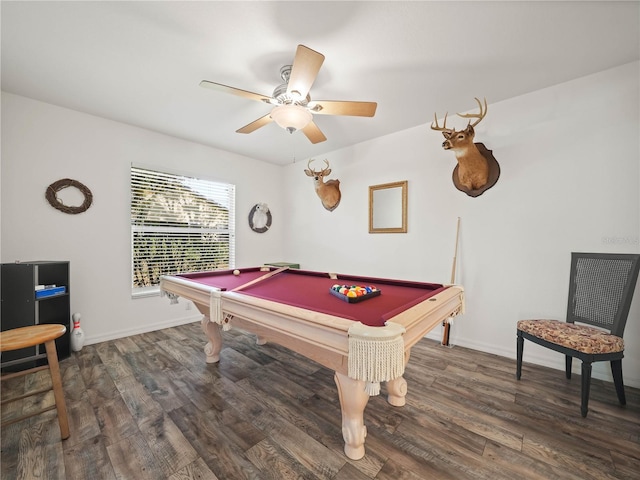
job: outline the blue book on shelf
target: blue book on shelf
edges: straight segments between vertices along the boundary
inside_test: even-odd
[[[66,292],[66,286],[59,286],[57,287],[47,288],[40,290],[35,291],[35,298],[38,299],[49,297],[62,294]]]

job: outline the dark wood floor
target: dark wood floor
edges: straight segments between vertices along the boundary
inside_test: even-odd
[[[612,384],[593,380],[589,417],[583,419],[579,412],[579,376],[568,382],[562,372],[525,364],[522,381],[515,381],[515,361],[458,347],[448,349],[426,339],[414,347],[405,377],[409,383],[407,405],[398,409],[387,404],[383,396],[371,397],[365,413],[367,454],[360,462],[344,457],[339,405],[332,372],[275,344],[256,347],[253,337],[236,331],[224,332],[225,347],[218,365],[206,365],[202,351],[204,337],[197,323],[89,346],[61,362],[72,436],[61,442],[54,411],[5,427],[1,433],[1,479],[210,479],[229,480],[252,479],[418,480],[431,479],[640,479],[640,390],[626,387],[628,406],[619,406]],[[49,380],[46,371],[27,378],[6,381],[2,386],[3,399],[36,389]],[[54,401],[50,393],[2,410],[3,419]]]

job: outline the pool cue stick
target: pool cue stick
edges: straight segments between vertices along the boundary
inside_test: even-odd
[[[456,269],[457,263],[458,241],[459,235],[460,221],[460,217],[458,217],[457,220],[455,247],[451,275],[451,279],[450,283],[453,284],[455,283]]]
[[[245,288],[267,279],[284,271],[290,268],[286,266],[273,271],[272,271],[253,280],[237,287],[229,291],[234,292],[239,291]]]
[[[457,262],[458,241],[459,235],[460,221],[460,217],[458,217],[457,220],[456,234],[454,254],[451,275],[451,284],[455,284],[455,278]],[[450,323],[445,319],[443,322],[443,336],[441,344],[444,346],[449,346],[450,327]]]

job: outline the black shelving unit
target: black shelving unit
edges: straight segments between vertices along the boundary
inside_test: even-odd
[[[2,331],[37,324],[64,324],[67,328],[67,332],[55,341],[59,360],[70,356],[70,334],[71,328],[69,266],[69,261],[32,261],[30,262],[6,263],[1,265],[0,289],[1,293],[1,309],[0,326]],[[43,344],[33,347],[2,353],[0,368],[9,371],[19,371],[46,363],[46,352]],[[64,286],[67,291],[56,295],[37,299],[35,293],[36,285],[49,285]]]

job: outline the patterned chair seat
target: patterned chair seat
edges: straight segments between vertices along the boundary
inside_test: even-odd
[[[521,331],[555,344],[587,354],[602,354],[620,352],[624,350],[624,339],[596,328],[555,320],[521,320],[517,322],[517,329]]]

